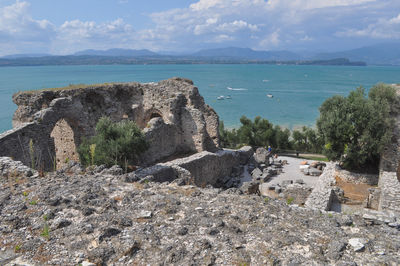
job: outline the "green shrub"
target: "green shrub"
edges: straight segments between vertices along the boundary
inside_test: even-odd
[[[109,167],[115,165],[126,166],[126,164],[134,164],[137,160],[139,155],[148,149],[148,145],[142,132],[133,121],[125,120],[115,123],[106,117],[102,117],[98,122],[96,126],[96,135],[89,139],[83,139],[82,143],[78,149],[81,163],[86,166],[91,165],[97,165],[104,164]]]
[[[293,203],[294,199],[293,197],[289,197],[286,202],[287,202],[288,205],[291,205]]]
[[[320,106],[320,116],[317,122],[317,126],[325,144],[325,153],[330,160],[340,160],[345,168],[352,170],[368,170],[377,169],[379,164],[380,154],[385,146],[390,140],[393,127],[393,121],[390,117],[391,107],[396,99],[394,87],[380,84],[371,88],[369,94],[367,98],[363,87],[349,93],[349,97],[335,96],[328,99]]]

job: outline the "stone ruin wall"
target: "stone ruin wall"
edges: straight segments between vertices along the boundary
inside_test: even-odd
[[[384,211],[388,211],[395,212],[400,214],[400,143],[400,86],[396,85],[398,101],[395,104],[395,111],[393,116],[395,120],[395,124],[392,137],[391,142],[385,149],[381,157],[380,165],[380,169],[379,186],[381,190],[379,210]]]
[[[335,170],[333,165],[327,168],[319,178],[317,185],[313,190],[305,205],[310,208],[321,209],[326,211],[331,210],[335,193],[335,181],[334,177],[337,175],[348,182],[353,183],[367,183],[371,185],[377,185],[379,187],[371,190],[367,200],[367,207],[388,213],[392,213],[395,215],[400,215],[400,86],[395,85],[397,92],[397,100],[394,104],[394,111],[392,115],[394,119],[394,126],[392,138],[389,145],[385,148],[380,161],[380,169],[378,179],[373,175],[357,174],[342,170]]]
[[[93,85],[70,89],[53,89],[18,93],[13,96],[13,101],[19,106],[13,117],[14,129],[0,135],[0,156],[8,156],[30,166],[33,152],[37,169],[52,170],[56,167],[61,167],[66,161],[76,159],[77,155],[76,150],[83,137],[89,137],[95,134],[95,126],[100,117],[107,116],[116,121],[127,119],[135,121],[144,131],[145,136],[150,144],[150,148],[142,157],[142,163],[148,165],[173,156],[204,151],[219,151],[218,117],[215,111],[205,103],[192,81],[179,78],[175,78],[155,83],[141,84],[136,82]],[[31,139],[34,145],[33,151],[28,148]]]

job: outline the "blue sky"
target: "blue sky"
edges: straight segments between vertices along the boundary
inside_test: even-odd
[[[67,54],[86,49],[128,48],[135,49],[149,49],[155,51],[167,51],[188,52],[202,49],[232,46],[252,48],[256,50],[333,51],[349,49],[379,43],[400,41],[400,0],[185,0],[148,0],[144,1],[128,0],[0,0],[0,55],[19,53],[40,53]]]

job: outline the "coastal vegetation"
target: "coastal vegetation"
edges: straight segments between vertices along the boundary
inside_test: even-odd
[[[343,165],[346,169],[359,170],[377,169],[379,162],[381,153],[386,145],[390,140],[392,134],[393,120],[390,115],[393,110],[396,98],[395,89],[391,86],[382,84],[378,84],[370,89],[368,97],[366,95],[365,90],[361,87],[351,92],[347,97],[339,96],[335,96],[328,99],[320,106],[320,116],[317,122],[318,133],[323,140],[324,146],[324,152],[330,160],[340,160]]]
[[[113,165],[119,165],[126,168],[135,163],[139,155],[148,149],[148,145],[143,134],[137,125],[133,121],[125,120],[116,123],[112,122],[110,118],[106,117],[102,117],[98,122],[96,126],[96,135],[89,139],[84,139],[78,150],[81,163],[86,166],[93,165],[99,165],[104,164],[109,167]]]
[[[320,153],[322,149],[321,139],[316,130],[309,127],[304,127],[300,130],[295,130],[292,132],[288,129],[284,129],[277,125],[274,125],[266,119],[257,116],[253,121],[245,116],[242,116],[240,120],[241,126],[237,129],[225,129],[223,121],[221,121],[219,130],[221,143],[222,146],[228,148],[238,148],[245,145],[249,145],[255,147],[264,147],[269,146],[273,147],[275,151],[291,150],[296,151]]]
[[[231,148],[235,148],[245,145],[250,145],[254,147],[271,146],[278,152],[282,150],[292,150],[298,152],[323,153],[330,160],[340,161],[344,168],[351,170],[358,170],[375,171],[378,167],[380,155],[386,144],[390,141],[393,123],[390,115],[393,111],[396,98],[395,89],[389,85],[379,84],[371,88],[367,97],[365,90],[361,87],[351,92],[347,97],[335,96],[327,99],[320,107],[320,116],[317,121],[317,128],[303,127],[299,130],[290,131],[274,125],[267,120],[257,116],[253,121],[244,116],[240,119],[241,125],[238,129],[227,130],[221,121],[219,130],[221,139],[221,146]]]

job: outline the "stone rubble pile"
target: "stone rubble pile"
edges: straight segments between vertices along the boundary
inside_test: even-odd
[[[101,166],[84,169],[78,164],[71,164],[59,171],[48,174],[44,177],[32,176],[20,176],[17,181],[0,178],[0,265],[159,265],[264,265],[268,264],[279,265],[299,264],[308,265],[355,265],[400,264],[400,231],[398,226],[394,226],[393,219],[381,222],[369,216],[348,215],[303,208],[276,200],[256,195],[247,195],[237,188],[227,189],[178,184],[176,180],[160,182],[146,181],[126,182],[127,174],[122,174],[119,167],[106,168]]]

